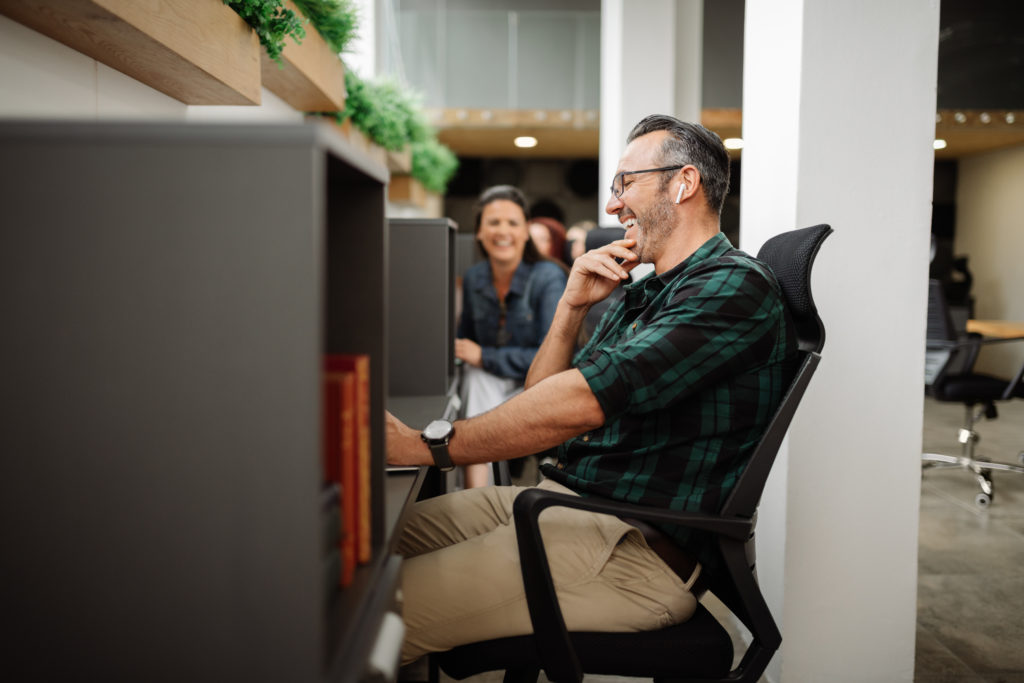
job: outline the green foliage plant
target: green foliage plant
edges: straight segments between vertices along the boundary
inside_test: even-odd
[[[346,69],[346,107],[341,119],[351,118],[353,125],[365,133],[374,142],[387,150],[396,151],[402,150],[410,140],[409,123],[411,110],[413,106],[409,101],[409,97],[395,81],[389,79],[363,80],[350,69]]]
[[[285,36],[291,36],[295,42],[301,44],[301,40],[305,37],[304,21],[293,11],[284,7],[283,0],[223,0],[224,4],[232,9],[248,23],[256,33],[268,56],[281,65],[281,54],[285,46]]]
[[[341,123],[348,119],[374,143],[388,150],[399,151],[409,147],[412,159],[411,175],[429,191],[443,195],[458,166],[457,157],[450,149],[438,141],[436,133],[428,121],[418,96],[392,79],[363,80],[352,69],[346,69],[346,106],[344,110],[326,115]]]
[[[358,25],[358,14],[355,6],[351,0],[293,0],[294,4],[320,34],[328,45],[334,52],[339,53],[346,51],[356,36]]]
[[[417,180],[429,191],[440,194],[444,194],[451,179],[454,175],[458,167],[458,160],[454,153],[435,138],[430,138],[422,141],[410,143],[412,158],[411,175]]]

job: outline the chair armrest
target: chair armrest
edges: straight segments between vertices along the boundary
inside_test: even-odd
[[[954,341],[948,340],[941,340],[935,339],[926,341],[926,348],[931,349],[956,349],[969,347],[984,346],[996,344],[1019,342],[1024,341],[1024,336],[1014,337],[985,337],[972,333],[966,338]]]
[[[982,347],[997,344],[1011,343],[1024,341],[1024,336],[1018,337],[984,337],[977,333],[968,333],[966,337],[955,341],[947,340],[926,340],[926,351],[947,351],[951,352],[965,350],[966,355],[963,361],[963,368],[967,371],[972,371]],[[940,384],[945,377],[948,368],[950,357],[947,357],[937,375],[931,380],[930,385]],[[1021,372],[1018,372],[1017,380],[1008,384],[1003,400],[1009,399],[1015,392],[1015,387],[1019,380]]]
[[[582,678],[582,671],[570,639],[557,598],[539,527],[539,516],[542,511],[554,505],[619,516],[626,516],[653,522],[678,524],[724,536],[742,543],[748,538],[753,526],[753,520],[730,519],[708,514],[657,509],[603,499],[585,498],[534,488],[525,490],[515,498],[513,512],[524,585],[537,648],[545,671],[549,679],[558,683],[578,683]]]
[[[575,496],[537,488],[531,488],[521,493],[513,503],[513,513],[517,519],[522,515],[528,515],[535,520],[544,509],[555,506],[567,507],[616,516],[634,518],[652,522],[675,524],[730,537],[742,541],[748,537],[752,526],[752,519],[728,518],[713,514],[698,512],[673,510],[640,505],[600,498]]]

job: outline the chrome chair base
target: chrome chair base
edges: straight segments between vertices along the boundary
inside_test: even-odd
[[[966,410],[966,426],[960,429],[958,439],[963,448],[962,455],[957,456],[938,453],[922,453],[923,469],[958,467],[973,472],[978,482],[980,491],[975,497],[975,504],[984,509],[991,505],[994,497],[994,484],[991,477],[991,471],[1003,471],[1024,474],[1024,450],[1018,454],[1018,465],[990,461],[975,455],[975,446],[981,437],[974,429],[975,423],[987,415],[984,405],[976,411],[969,405]]]

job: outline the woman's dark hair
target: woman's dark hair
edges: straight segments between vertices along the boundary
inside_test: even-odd
[[[551,240],[551,253],[544,255],[549,257],[553,260],[562,261],[561,255],[564,253],[566,241],[566,231],[564,225],[556,219],[543,216],[539,216],[530,220],[529,225],[536,224],[541,225],[547,229]]]
[[[699,124],[685,122],[668,115],[650,115],[639,122],[627,136],[627,144],[637,138],[655,131],[663,130],[669,133],[662,146],[662,165],[694,165],[700,173],[707,203],[716,214],[720,215],[729,186],[730,176],[730,162],[729,155],[718,135]],[[666,187],[672,176],[666,175],[661,186]]]
[[[474,234],[478,234],[481,226],[484,208],[494,201],[505,200],[513,202],[521,208],[524,216],[524,228],[528,228],[530,220],[530,215],[525,195],[522,191],[512,185],[497,185],[484,190],[481,194],[477,202],[475,211]],[[543,257],[531,239],[527,239],[524,250],[523,261],[527,263],[534,263],[543,259]],[[487,259],[487,254],[478,238],[476,246],[483,257]]]

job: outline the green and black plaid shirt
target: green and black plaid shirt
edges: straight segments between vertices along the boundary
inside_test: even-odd
[[[797,344],[778,284],[767,266],[731,246],[724,234],[718,234],[672,270],[625,286],[624,298],[604,315],[589,342],[573,359],[605,412],[605,425],[562,444],[557,467],[545,467],[545,474],[580,493],[681,510],[718,511],[735,484],[795,373]],[[700,535],[672,525],[663,529],[707,565],[715,563]]]

